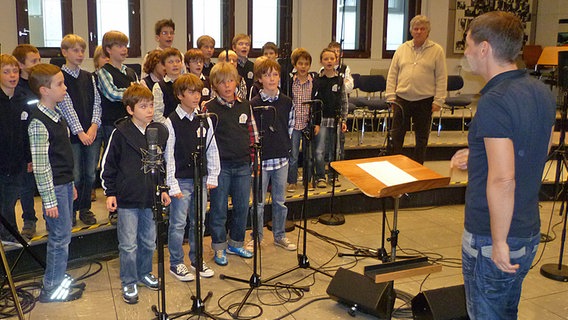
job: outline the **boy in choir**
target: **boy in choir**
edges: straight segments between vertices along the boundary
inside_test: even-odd
[[[261,194],[257,204],[258,213],[257,220],[258,230],[253,230],[253,240],[258,236],[259,243],[263,240],[264,212],[264,205],[268,184],[271,183],[272,213],[274,244],[287,250],[295,251],[297,246],[289,241],[285,234],[285,226],[288,210],[285,204],[285,192],[288,169],[288,161],[291,144],[290,136],[294,127],[294,112],[291,99],[280,92],[278,86],[280,82],[280,65],[274,60],[267,58],[255,65],[255,77],[262,84],[262,88],[257,96],[250,101],[252,107],[269,106],[273,108],[255,110],[254,115],[262,135],[261,164],[262,179]]]
[[[247,97],[252,87],[254,80],[254,67],[253,63],[248,59],[248,55],[250,51],[251,43],[251,39],[249,35],[243,34],[238,34],[233,37],[232,43],[232,48],[238,56],[237,65],[237,69],[239,74],[245,81],[247,89]]]
[[[196,75],[203,83],[203,87],[201,93],[201,97],[199,105],[201,106],[204,102],[209,100],[211,96],[211,87],[209,77],[203,74],[204,58],[205,60],[202,50],[196,49],[189,49],[184,55],[184,59],[185,65],[189,73]]]
[[[30,88],[40,99],[37,108],[31,109],[28,131],[33,169],[39,193],[41,197],[46,226],[49,231],[49,236],[47,242],[46,265],[42,289],[38,299],[41,303],[70,301],[80,298],[85,287],[84,283],[72,285],[73,279],[65,273],[67,266],[69,244],[71,240],[71,221],[73,206],[73,200],[77,196],[73,181],[73,155],[66,121],[58,110],[57,103],[62,102],[66,94],[66,89],[64,76],[59,67],[49,64],[39,64],[31,69],[29,80]]]
[[[143,72],[148,75],[143,78],[141,83],[146,85],[151,91],[155,84],[161,80],[162,80],[165,75],[165,68],[160,59],[162,52],[161,50],[154,50],[149,52],[143,66]]]
[[[341,47],[340,43],[336,42],[337,41],[333,41],[328,44],[328,48],[334,51],[336,55],[336,64],[335,68],[344,79],[345,93],[350,94],[354,87],[354,81],[351,75],[351,71],[348,65],[344,64],[342,60],[342,54]]]
[[[194,273],[198,265],[196,258],[196,241],[194,233],[196,226],[196,220],[194,184],[194,169],[193,156],[198,150],[199,137],[204,137],[206,149],[202,159],[206,164],[207,172],[202,172],[203,182],[203,203],[207,204],[207,191],[217,187],[220,168],[219,152],[213,134],[211,119],[207,118],[203,125],[203,132],[200,131],[200,121],[197,117],[200,105],[200,99],[203,88],[203,83],[195,74],[189,73],[181,76],[175,81],[173,87],[174,93],[180,102],[174,112],[169,115],[165,122],[169,132],[165,153],[165,158],[167,165],[167,184],[170,188],[170,195],[172,199],[169,218],[168,247],[170,254],[170,271],[179,281],[192,281],[194,276],[184,263],[184,253],[182,247],[186,222],[189,216],[188,238],[189,242],[189,256]],[[208,278],[214,276],[214,271],[203,262],[199,272],[202,277]],[[204,226],[205,214],[201,222]]]
[[[130,305],[138,302],[138,292],[137,285],[145,286],[152,290],[158,290],[158,281],[152,273],[152,261],[153,253],[156,247],[156,231],[152,208],[156,187],[152,179],[147,176],[142,169],[142,151],[148,148],[145,134],[146,128],[151,121],[154,113],[152,92],[143,85],[134,84],[124,92],[123,97],[125,108],[130,116],[120,119],[116,124],[116,129],[113,131],[103,157],[101,175],[102,185],[107,197],[106,202],[107,209],[112,212],[118,211],[118,221],[117,230],[119,245],[120,273],[123,300]],[[160,194],[162,204],[166,206],[170,204],[170,198],[166,191]],[[165,140],[158,137],[160,148],[165,149]]]
[[[324,48],[320,55],[320,61],[323,67],[319,74],[316,98],[322,100],[321,114],[315,118],[315,176],[318,188],[323,188],[332,183],[332,175],[328,173],[327,182],[326,184],[325,164],[336,160],[336,153],[342,150],[336,150],[336,145],[337,133],[335,129],[336,120],[338,125],[342,132],[346,132],[347,102],[345,91],[344,80],[335,67],[337,58],[335,52],[328,48]],[[339,186],[338,179],[335,186]]]
[[[35,46],[27,44],[20,44],[13,50],[12,55],[18,60],[20,71],[20,76],[18,84],[19,90],[24,94],[25,100],[25,108],[28,115],[30,110],[36,106],[39,98],[34,94],[30,88],[28,81],[31,68],[41,62],[39,51]],[[30,160],[27,165],[27,169],[24,175],[20,191],[20,201],[22,208],[22,217],[24,224],[21,232],[22,236],[30,239],[35,235],[37,218],[34,206],[34,197],[36,188],[36,184],[32,170],[32,164]]]
[[[93,56],[93,63],[95,71],[95,72],[99,70],[103,66],[110,61],[109,60],[109,59],[104,53],[102,46],[98,45],[95,49]],[[95,73],[94,76],[96,77]]]
[[[218,62],[228,62],[236,68],[238,68],[238,57],[236,53],[232,50],[224,50],[219,54],[218,58]],[[236,89],[236,95],[241,99],[247,99],[247,85],[243,77],[239,76],[237,81],[238,83]],[[213,98],[217,96],[216,92],[213,89],[212,93],[211,98]]]
[[[271,42],[268,42],[264,44],[261,50],[262,55],[265,56],[270,59],[277,61],[278,57],[278,48],[275,43]]]
[[[182,74],[183,62],[183,57],[180,51],[174,48],[168,48],[163,51],[160,57],[160,61],[164,65],[166,74],[163,79],[156,83],[153,88],[152,91],[154,98],[154,121],[163,123],[168,115],[176,109],[177,101],[173,91],[173,82]]]
[[[125,91],[133,82],[137,82],[138,78],[134,70],[123,64],[128,54],[128,37],[123,33],[119,31],[108,31],[103,35],[102,46],[104,55],[109,58],[109,62],[102,66],[96,73],[98,81],[98,85],[101,95],[101,102],[102,114],[101,119],[103,142],[106,149],[111,134],[114,129],[114,122],[128,115],[122,103],[122,98]],[[112,225],[117,225],[117,217],[115,212],[109,212],[109,220]]]
[[[154,27],[155,39],[158,44],[155,50],[163,51],[164,50],[172,47],[175,35],[175,24],[172,19],[161,19],[156,22]],[[143,67],[146,62],[148,58],[149,51],[144,57],[142,63]],[[149,74],[144,71],[142,75],[143,78]],[[184,69],[182,73],[186,73]],[[152,87],[149,89],[152,90]]]
[[[26,165],[32,161],[29,152],[29,140],[27,134],[28,116],[26,95],[17,87],[20,72],[18,60],[9,54],[0,54],[0,108],[2,112],[0,119],[0,150],[10,151],[0,153],[0,212],[4,222],[10,225],[13,229],[17,230],[15,207],[20,191],[23,178],[26,171]],[[0,239],[4,241],[15,242],[14,236],[7,231],[4,225],[0,225]]]
[[[215,252],[214,261],[219,265],[223,266],[228,264],[226,253],[238,255],[244,258],[252,258],[252,253],[243,247],[249,207],[251,176],[251,146],[256,140],[256,125],[253,118],[249,102],[236,96],[235,91],[239,76],[236,68],[229,63],[220,62],[213,67],[210,78],[213,89],[217,92],[218,96],[205,104],[206,111],[217,114],[215,137],[219,151],[221,166],[221,170],[218,180],[218,187],[211,190],[211,204],[209,225],[211,232],[212,248]],[[228,198],[231,194],[233,204],[232,217],[228,226],[229,232],[228,237],[226,226],[228,210]]]
[[[312,58],[309,52],[303,48],[297,48],[292,52],[291,57],[292,64],[296,71],[291,80],[291,94],[295,116],[294,129],[291,136],[291,150],[289,162],[288,183],[287,191],[292,193],[297,190],[298,172],[298,163],[301,141],[304,152],[304,156],[308,155],[306,147],[308,142],[305,132],[308,128],[311,107],[313,111],[321,106],[312,104],[305,104],[305,101],[314,100],[317,92],[317,74],[314,72],[310,73]],[[302,168],[307,171],[307,180],[303,182],[308,184],[309,190],[313,190],[315,185],[311,182],[313,167],[312,169],[313,159],[308,159],[308,168]],[[320,119],[321,116],[312,111],[314,117]],[[312,136],[311,149],[315,148]],[[314,130],[319,133],[319,125]]]
[[[79,68],[85,58],[86,42],[79,35],[69,34],[64,37],[61,43],[62,52],[67,62],[61,68],[64,76],[67,93],[64,99],[59,105],[62,113],[71,131],[71,143],[74,161],[74,179],[77,192],[77,198],[74,202],[72,224],[76,225],[76,214],[78,211],[80,220],[87,225],[94,225],[97,221],[91,209],[91,191],[96,177],[96,169],[100,155],[102,137],[96,133],[101,124],[101,100],[92,74]]]
[[[202,72],[205,76],[209,77],[211,69],[216,64],[211,61],[211,59],[214,53],[215,47],[215,39],[208,35],[201,35],[197,40],[197,47],[203,52],[204,58],[204,63]]]

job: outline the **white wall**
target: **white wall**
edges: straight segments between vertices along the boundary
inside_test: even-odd
[[[305,47],[314,57],[313,69],[319,68],[319,53],[331,40],[332,9],[331,0],[294,0],[292,32],[293,36],[292,47]],[[174,46],[185,49],[187,33],[186,24],[186,0],[141,0],[141,38],[142,52],[149,51],[156,46],[153,29],[155,21],[164,18],[172,18],[176,23],[176,35]],[[565,0],[539,0],[535,43],[545,46],[555,44],[558,27],[557,23],[559,19],[568,18],[568,7]],[[383,1],[373,0],[371,57],[367,59],[345,59],[345,63],[349,65],[354,73],[368,74],[371,68],[387,69],[391,61],[381,59],[383,19]],[[430,17],[432,24],[431,39],[439,43],[447,50],[447,38],[449,34],[449,3],[456,0],[422,0],[422,13]],[[17,31],[15,10],[15,0],[0,0],[2,11],[0,15],[0,42],[3,52],[10,52],[17,44]],[[87,40],[88,37],[86,0],[73,0],[74,31]],[[235,0],[235,33],[247,33],[247,0]],[[461,71],[467,82],[463,92],[476,92],[484,85],[479,78],[466,72]],[[460,58],[448,57],[447,62],[448,74],[457,74],[464,61]],[[85,69],[92,70],[92,62],[89,58],[84,65]],[[128,62],[139,62],[141,58],[129,58]]]

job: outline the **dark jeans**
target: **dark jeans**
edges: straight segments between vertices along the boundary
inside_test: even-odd
[[[0,213],[2,217],[2,222],[8,224],[17,230],[17,227],[15,215],[15,207],[20,191],[23,173],[19,174],[13,175],[0,175]],[[13,241],[14,236],[10,234],[3,224],[0,224],[0,238],[3,240]]]
[[[412,159],[419,163],[424,163],[429,136],[431,128],[432,116],[432,107],[433,97],[416,101],[407,101],[397,96],[396,101],[401,107],[395,106],[393,112],[392,130],[391,130],[393,154],[401,154],[402,152],[406,131],[410,128],[412,118],[415,134],[415,147]]]
[[[91,207],[91,192],[96,176],[96,170],[99,159],[102,140],[101,136],[97,134],[97,138],[90,146],[84,145],[81,142],[72,144],[72,148],[74,160],[74,176],[75,186],[77,190],[77,198],[73,204],[73,211],[74,213],[78,211],[82,213],[90,211]]]
[[[306,180],[304,183],[311,180],[313,167],[313,156],[314,142],[310,143],[311,153],[312,157],[308,156],[307,143],[307,139],[302,130],[296,130],[294,129],[292,134],[291,141],[292,146],[290,155],[287,182],[290,184],[296,184],[298,180],[298,174],[300,146],[300,141],[301,143],[304,160],[308,157],[308,164],[306,169],[304,166],[303,170],[306,170],[307,176]],[[304,162],[302,165],[306,164]]]
[[[25,221],[37,221],[36,213],[34,206],[34,198],[36,190],[36,184],[35,177],[33,172],[24,172],[21,185],[19,192],[20,201],[22,208],[22,219]]]

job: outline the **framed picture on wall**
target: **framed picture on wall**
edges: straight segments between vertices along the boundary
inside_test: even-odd
[[[450,7],[454,13],[454,18],[449,20],[454,22],[452,46],[453,54],[463,54],[465,47],[465,39],[469,24],[475,17],[490,11],[503,11],[512,12],[520,18],[523,24],[525,31],[524,43],[532,43],[534,25],[533,18],[536,14],[536,0],[450,0]]]

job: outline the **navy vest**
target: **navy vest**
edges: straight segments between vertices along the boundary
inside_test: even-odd
[[[63,72],[67,89],[67,91],[73,103],[73,107],[78,117],[84,132],[87,132],[92,122],[94,99],[94,91],[95,89],[93,85],[92,74],[84,70],[80,70],[79,77],[75,78],[66,72]],[[70,139],[72,143],[81,143],[80,139],[75,135],[71,135]]]
[[[164,80],[160,80],[158,83],[162,91],[163,95],[164,110],[163,114],[165,118],[166,116],[170,115],[173,111],[174,112],[177,106],[178,102],[174,94],[173,89],[173,82],[165,82]]]
[[[199,120],[195,117],[191,121],[186,117],[180,119],[179,115],[174,111],[168,117],[172,124],[175,133],[176,139],[174,147],[174,155],[176,166],[176,172],[175,177],[179,179],[194,179],[194,168],[192,155],[197,151],[198,140],[197,132],[199,128]],[[202,173],[202,177],[207,175],[206,157],[204,154],[203,161],[204,163]],[[209,129],[208,122],[204,119],[205,134]],[[203,141],[207,144],[206,137]]]

